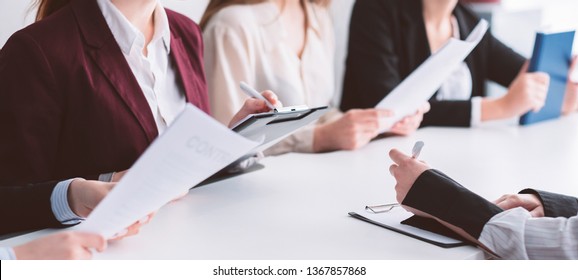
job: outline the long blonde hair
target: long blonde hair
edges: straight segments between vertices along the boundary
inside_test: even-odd
[[[222,9],[232,5],[244,4],[246,5],[263,3],[269,0],[210,0],[208,5],[204,13],[200,22],[200,26],[203,30],[211,18],[218,12]],[[331,0],[309,0],[309,2],[315,3],[325,7],[329,5]]]

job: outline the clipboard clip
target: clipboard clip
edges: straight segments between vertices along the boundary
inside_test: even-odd
[[[281,108],[276,108],[275,107],[274,112],[279,113],[290,113],[299,111],[308,110],[309,108],[308,106],[304,105],[297,105],[295,106],[289,106]]]
[[[365,210],[368,212],[375,214],[384,213],[388,212],[392,210],[396,207],[402,206],[398,203],[388,203],[390,204],[386,204],[371,206],[365,206]]]

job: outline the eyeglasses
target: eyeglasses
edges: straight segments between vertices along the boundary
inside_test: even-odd
[[[379,213],[383,213],[388,212],[392,210],[396,207],[398,207],[401,205],[398,203],[390,203],[388,204],[379,205],[373,206],[366,206],[365,209],[368,212],[376,214]]]

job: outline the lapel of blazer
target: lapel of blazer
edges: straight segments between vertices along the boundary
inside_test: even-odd
[[[207,95],[207,88],[204,73],[204,64],[202,55],[203,51],[202,35],[199,28],[199,33],[192,32],[186,33],[186,39],[179,36],[183,33],[183,29],[182,23],[175,19],[175,14],[172,10],[164,9],[166,10],[170,28],[171,38],[170,58],[172,63],[176,68],[178,80],[185,93],[186,100],[205,112],[210,115],[209,105]]]
[[[178,72],[178,76],[181,83],[185,92],[185,95],[188,102],[193,104],[199,108],[204,110],[206,107],[201,103],[205,102],[199,98],[198,92],[202,92],[203,90],[199,88],[194,79],[194,73],[196,73],[193,68],[190,62],[191,57],[187,57],[187,53],[183,44],[182,39],[176,36],[171,32],[171,50],[170,54],[173,64],[175,65]]]
[[[460,39],[465,40],[472,30],[474,29],[478,22],[473,22],[469,20],[467,14],[468,12],[465,7],[458,3],[453,13],[458,23],[460,35]],[[477,47],[466,57],[465,61],[470,71],[472,78],[472,94],[476,95],[476,88],[478,88],[477,79],[479,66],[478,65],[478,61],[480,61],[476,59],[478,52],[479,48]],[[483,44],[481,41],[478,45]],[[491,32],[488,29],[487,33]]]
[[[406,75],[408,75],[427,59],[431,54],[423,17],[421,0],[405,0],[399,5],[405,5],[404,12],[402,15],[402,31],[401,36],[406,37],[403,41],[405,45],[404,47],[407,51],[406,56],[408,67]]]
[[[86,43],[88,52],[91,57],[109,81],[136,119],[145,133],[145,134],[150,143],[157,137],[158,133],[155,121],[147,101],[133,73],[101,13],[96,1],[76,0],[71,3],[77,22]]]

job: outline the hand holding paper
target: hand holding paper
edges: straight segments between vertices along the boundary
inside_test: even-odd
[[[423,103],[426,103],[452,72],[469,54],[477,45],[480,42],[488,28],[488,23],[482,19],[470,34],[467,39],[463,41],[452,38],[440,50],[433,54],[415,70],[394,89],[380,102],[376,106],[376,108],[392,110],[395,114],[394,117],[386,119],[380,125],[382,132],[386,132],[390,130],[393,125],[405,117],[414,114]]]
[[[253,149],[258,143],[248,140],[223,126],[200,110],[188,104],[184,111],[163,134],[157,138],[124,176],[116,186],[94,210],[82,225],[78,226],[79,231],[98,233],[105,237],[109,238],[122,231],[135,222],[160,208],[165,204],[185,192],[192,187]]]

